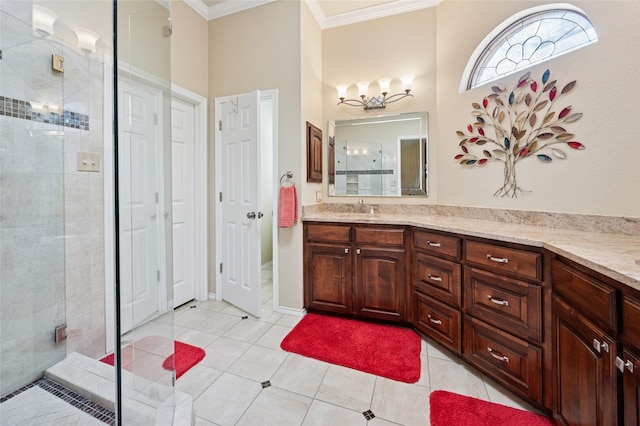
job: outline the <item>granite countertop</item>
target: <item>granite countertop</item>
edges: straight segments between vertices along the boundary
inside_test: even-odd
[[[544,248],[640,291],[640,236],[600,232],[593,232],[509,223],[486,220],[445,216],[393,214],[375,214],[373,217],[366,213],[322,212],[304,213],[303,221],[409,225],[429,229],[516,243]]]

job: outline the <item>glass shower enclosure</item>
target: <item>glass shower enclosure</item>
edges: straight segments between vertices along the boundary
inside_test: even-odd
[[[57,422],[128,424],[173,424],[175,407],[190,403],[174,391],[175,373],[166,361],[174,351],[171,265],[170,48],[170,4],[147,0],[126,1],[86,0],[1,0],[0,5],[0,424],[29,423],[48,406]]]

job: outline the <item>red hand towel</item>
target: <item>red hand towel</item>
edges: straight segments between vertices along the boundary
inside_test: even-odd
[[[280,187],[278,205],[278,226],[282,228],[293,227],[297,220],[298,216],[298,210],[295,185],[287,187]]]

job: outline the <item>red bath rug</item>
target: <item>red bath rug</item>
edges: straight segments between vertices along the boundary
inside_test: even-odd
[[[431,426],[550,426],[554,424],[551,420],[538,414],[486,401],[441,390],[430,393],[430,418]]]
[[[380,376],[407,383],[414,383],[420,379],[420,360],[421,340],[418,334],[412,330],[405,328],[331,316],[309,313],[303,318],[281,342],[281,348],[287,351]]]

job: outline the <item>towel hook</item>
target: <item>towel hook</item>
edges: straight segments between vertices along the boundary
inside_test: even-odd
[[[293,177],[293,173],[291,171],[287,171],[286,173],[281,176],[280,181],[280,186],[282,186],[282,181],[285,177],[289,179],[291,179]]]

